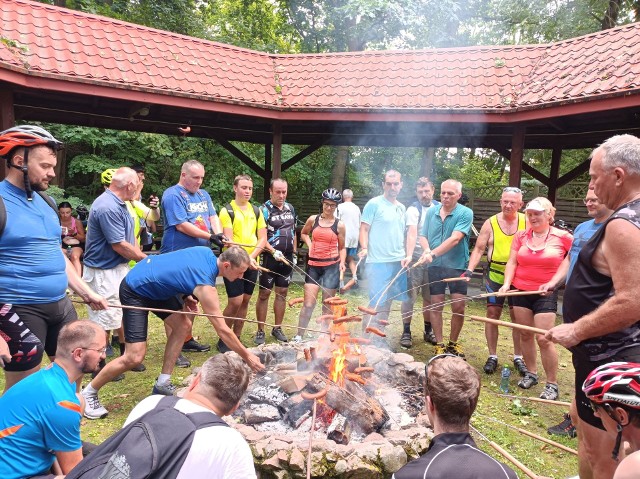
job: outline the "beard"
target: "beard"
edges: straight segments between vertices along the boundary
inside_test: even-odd
[[[45,191],[49,188],[49,184],[48,180],[46,183],[42,181],[40,182],[30,182],[31,190],[35,192]]]
[[[81,365],[81,369],[83,373],[83,374],[87,374],[97,372],[100,366],[98,362],[92,367],[88,361],[84,360]]]

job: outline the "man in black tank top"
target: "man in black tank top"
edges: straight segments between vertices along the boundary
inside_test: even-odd
[[[614,440],[605,432],[601,422],[593,413],[581,387],[588,374],[599,365],[614,361],[640,362],[640,315],[637,308],[637,299],[640,294],[640,283],[637,279],[637,273],[640,269],[640,256],[637,251],[640,240],[640,139],[630,135],[619,135],[611,138],[594,150],[589,171],[591,179],[589,186],[603,204],[615,211],[597,233],[583,246],[564,295],[564,324],[552,328],[547,334],[547,338],[564,346],[572,351],[576,382],[575,387],[576,396],[573,410],[577,412],[579,447],[580,478],[611,478],[617,465],[610,456]]]

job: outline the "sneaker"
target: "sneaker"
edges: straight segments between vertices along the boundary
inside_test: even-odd
[[[547,429],[548,434],[562,436],[567,436],[574,439],[577,435],[576,427],[572,422],[570,415],[565,412],[563,421],[558,424]]]
[[[539,396],[541,399],[552,400],[554,401],[558,399],[559,393],[558,384],[546,383],[545,387],[543,391]]]
[[[175,365],[176,367],[183,368],[187,368],[191,366],[191,361],[182,354],[179,354],[179,355],[176,360]]]
[[[140,364],[131,369],[131,371],[136,372],[142,372],[146,371],[146,366],[142,363],[140,363]]]
[[[458,342],[452,341],[450,340],[447,346],[446,347],[446,353],[454,354],[464,359],[465,355],[460,344]]]
[[[217,348],[220,353],[225,353],[231,351],[231,347],[230,349],[220,338],[217,344]]]
[[[524,358],[517,357],[519,358],[514,358],[513,363],[516,370],[521,375],[519,376],[524,377],[528,371],[525,363],[523,359]]]
[[[495,357],[490,356],[486,361],[485,365],[484,365],[483,369],[486,374],[492,374],[496,371],[498,364],[498,359]]]
[[[437,345],[437,340],[433,331],[431,327],[430,323],[425,323],[424,340],[424,341],[433,345]]]
[[[254,338],[254,344],[259,345],[264,344],[265,342],[265,332],[263,331],[258,330]]]
[[[302,342],[302,337],[299,335],[295,335],[290,342],[290,343],[295,344]]]
[[[434,355],[439,355],[444,354],[447,352],[447,348],[444,343],[436,343],[434,349]]]
[[[288,342],[288,338],[286,336],[283,332],[281,327],[274,327],[272,330],[271,335],[276,339],[281,342]]]
[[[156,381],[153,387],[152,394],[157,395],[174,396],[178,388],[173,384],[171,382],[167,382],[159,386]]]
[[[407,349],[412,347],[412,338],[411,333],[403,333],[400,340],[400,346]]]
[[[538,379],[537,375],[527,371],[527,372],[523,378],[518,382],[518,386],[523,389],[528,389],[538,384]]]
[[[184,343],[182,349],[183,352],[206,352],[210,350],[210,345],[202,344],[193,338]]]
[[[114,350],[111,344],[109,342],[106,347],[106,357],[113,357],[114,355]]]
[[[84,416],[89,419],[101,419],[107,416],[108,412],[106,408],[101,404],[97,394],[93,395],[88,394],[84,388],[81,392],[85,402]]]

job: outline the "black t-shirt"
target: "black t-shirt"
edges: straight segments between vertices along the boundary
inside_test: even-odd
[[[269,200],[264,203],[262,208],[267,228],[267,239],[270,245],[275,249],[284,253],[291,253],[295,249],[294,246],[296,218],[295,210],[291,204],[285,202],[282,209],[278,208]]]
[[[394,479],[517,479],[517,475],[512,469],[478,449],[471,436],[467,433],[443,433],[434,437],[426,454],[404,466],[391,477]]]
[[[591,259],[595,251],[605,234],[608,224],[615,220],[625,220],[640,228],[640,200],[636,200],[622,206],[611,215],[602,226],[581,249],[563,298],[563,322],[568,323],[573,323],[594,310],[615,293],[611,277],[599,273],[591,264]],[[620,331],[614,332],[600,337],[587,339],[574,348],[589,357],[592,362],[601,361],[613,357],[621,350],[640,344],[640,321]],[[638,254],[638,245],[630,244],[627,251],[616,252],[622,255],[631,255]]]

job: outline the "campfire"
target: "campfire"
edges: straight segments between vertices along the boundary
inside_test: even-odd
[[[348,327],[363,320],[362,314],[348,314],[346,299],[335,299],[330,306],[332,313],[317,318],[323,332],[317,340],[291,345],[265,345],[252,349],[266,366],[267,372],[253,381],[241,406],[234,414],[235,426],[251,445],[260,477],[306,477],[306,462],[311,442],[311,472],[313,477],[389,477],[408,461],[424,453],[432,435],[426,416],[422,412],[424,401],[423,390],[424,364],[403,353],[395,353],[372,345],[370,338],[357,336]],[[364,329],[383,336],[382,325],[374,320]]]

